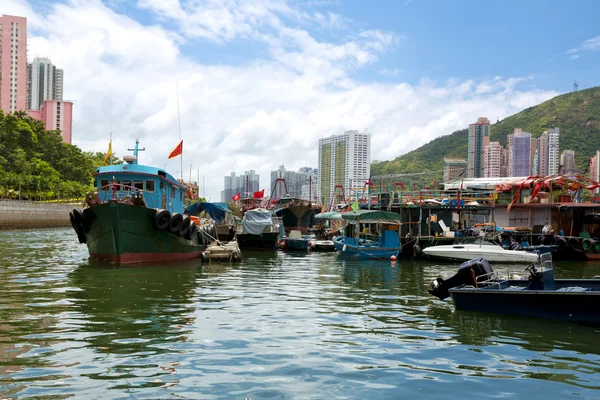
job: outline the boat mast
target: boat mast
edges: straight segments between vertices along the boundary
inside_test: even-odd
[[[178,117],[178,121],[179,139],[181,144],[182,139],[181,138],[181,131],[180,110],[179,102],[178,87],[178,81],[176,81],[177,102]],[[183,149],[181,149],[180,160],[181,164],[180,168],[181,174],[181,180],[183,184]]]
[[[136,140],[134,149],[128,149],[128,151],[133,151],[133,154],[135,158],[135,161],[132,163],[134,164],[138,164],[138,152],[141,151],[145,151],[145,148],[139,149],[139,136]]]

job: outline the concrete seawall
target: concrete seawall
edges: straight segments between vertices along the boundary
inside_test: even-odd
[[[80,205],[59,204],[37,203],[22,201],[0,201],[0,230],[15,229],[45,228],[54,227],[67,227],[71,226],[69,216],[69,212],[75,208],[81,209]]]

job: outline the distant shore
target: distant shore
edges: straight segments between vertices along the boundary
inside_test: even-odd
[[[76,208],[81,208],[78,205],[64,204],[40,203],[14,200],[0,200],[0,230],[24,229],[39,228],[62,227],[67,227],[71,226],[69,216],[69,212]]]

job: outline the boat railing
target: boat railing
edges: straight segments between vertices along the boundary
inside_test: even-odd
[[[476,287],[493,287],[497,286],[500,290],[502,287],[502,282],[512,279],[515,275],[507,268],[504,273],[505,274],[501,274],[502,271],[493,271],[476,277]],[[531,264],[531,265],[535,265],[541,269],[541,271],[552,268],[552,257],[550,253],[545,253],[540,255],[538,261]]]
[[[110,198],[105,198],[105,202],[123,202],[129,198],[133,198],[133,194],[143,194],[144,205],[148,208],[154,208],[158,209],[163,207],[163,202],[168,210],[173,211],[174,207],[170,199],[166,196],[159,193],[148,191],[132,186],[119,183],[110,183],[100,187],[99,191],[109,192],[112,191],[112,194]]]

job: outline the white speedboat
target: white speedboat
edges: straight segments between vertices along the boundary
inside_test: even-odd
[[[423,254],[433,258],[464,261],[479,258],[484,258],[491,262],[502,263],[532,263],[538,261],[539,257],[539,253],[520,250],[508,250],[495,243],[483,240],[473,243],[459,243],[451,245],[430,246],[422,250]]]

